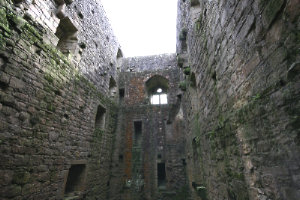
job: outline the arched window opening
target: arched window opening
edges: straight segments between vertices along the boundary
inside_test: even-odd
[[[68,17],[64,17],[66,18],[61,19],[59,25],[55,34],[59,39],[57,46],[58,49],[64,54],[68,54],[70,53],[75,54],[78,45],[77,32],[78,30],[71,21]]]
[[[111,97],[115,97],[117,90],[117,86],[116,82],[113,77],[110,78],[109,87],[109,92]]]
[[[157,105],[168,104],[168,94],[167,96],[168,88],[168,80],[165,78],[159,75],[156,75],[152,77],[146,82],[146,88],[148,96],[152,105]]]
[[[95,129],[99,129],[103,130],[105,126],[105,119],[106,109],[100,105],[99,105],[97,109],[97,112],[95,122]]]

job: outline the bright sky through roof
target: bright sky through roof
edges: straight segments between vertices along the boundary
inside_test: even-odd
[[[152,55],[166,53],[174,53],[176,48],[176,28],[177,6],[177,0],[101,0],[105,10],[112,25],[115,34],[120,44],[125,57]]]

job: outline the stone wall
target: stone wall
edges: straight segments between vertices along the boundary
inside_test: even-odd
[[[145,198],[150,200],[159,198],[170,199],[176,198],[186,191],[186,181],[184,161],[184,141],[182,135],[182,117],[179,113],[180,107],[180,97],[178,97],[180,91],[178,87],[179,81],[179,70],[176,66],[176,59],[175,55],[159,55],[157,56],[152,56],[132,58],[125,58],[123,61],[122,71],[119,81],[120,88],[124,88],[125,92],[124,98],[120,103],[119,121],[116,141],[114,150],[112,177],[110,184],[111,186],[111,199],[125,199],[129,200]],[[164,105],[150,105],[150,95],[147,91],[147,83],[151,78],[158,76],[168,79],[168,104]],[[157,163],[165,163],[166,179],[165,187],[160,187],[157,179]],[[136,144],[135,131],[135,123],[140,120],[142,127],[142,140],[141,145]]]
[[[300,198],[299,127],[299,67],[300,59],[299,54],[300,5],[298,0],[219,0],[178,0],[177,39],[177,55],[171,54],[131,58],[122,58],[122,52],[110,26],[100,0],[0,0],[0,192],[0,199],[61,199],[67,194],[77,199],[112,199],[116,200],[161,199],[167,200],[192,199],[238,199],[243,200],[252,199],[267,200],[280,199],[295,200]],[[168,95],[168,104],[151,105],[151,96],[160,94],[158,88]]]
[[[223,1],[207,0],[179,0],[177,49],[179,66],[185,68],[185,80],[187,87],[183,100],[183,107],[186,130],[186,151],[189,185],[194,199],[284,199],[295,200],[300,198],[299,137],[299,43],[299,4],[298,0],[272,0],[268,1],[236,0]]]
[[[116,80],[118,75],[116,64],[117,51],[119,47],[113,35],[109,26],[102,7],[97,1],[68,1],[65,12],[70,26],[76,25],[77,33],[75,46],[77,50],[73,52],[64,52],[64,54],[56,48],[55,40],[50,39],[57,37],[44,20],[40,21],[28,14],[36,8],[40,12],[48,16],[47,11],[51,10],[51,18],[53,22],[57,21],[53,9],[60,6],[52,1],[14,1],[20,4],[15,4],[10,1],[0,0],[0,133],[0,150],[0,184],[1,188],[0,199],[62,199],[68,188],[68,192],[77,199],[107,199],[108,193],[111,157],[117,117],[117,104],[108,94],[111,77]],[[68,184],[69,181],[74,182],[75,188]],[[98,119],[99,112],[105,113]],[[99,127],[98,123],[105,124]],[[75,14],[82,17],[76,18]],[[73,175],[73,179],[67,178]],[[42,17],[41,13],[36,15]],[[103,73],[102,77],[99,73]]]

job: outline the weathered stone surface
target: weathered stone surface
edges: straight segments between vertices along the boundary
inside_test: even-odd
[[[35,4],[30,1],[21,1],[17,8],[10,4],[1,2],[0,17],[0,112],[0,128],[1,132],[0,141],[1,146],[0,161],[0,170],[1,174],[0,183],[1,190],[0,199],[61,199],[65,191],[64,186],[66,174],[74,161],[84,160],[88,168],[86,175],[86,190],[82,191],[79,198],[102,199],[107,198],[112,146],[114,139],[114,125],[116,121],[116,99],[112,99],[107,94],[109,90],[109,78],[113,77],[117,80],[117,67],[111,67],[109,63],[117,64],[116,57],[119,46],[113,35],[102,7],[96,1],[68,1],[65,14],[78,28],[78,47],[80,42],[93,44],[85,46],[82,58],[64,55],[57,50],[54,42],[57,37],[55,33],[60,21],[54,14],[58,6],[54,1],[35,0]],[[105,130],[99,135],[95,135],[95,117],[99,103],[107,109]],[[107,72],[106,78],[100,78],[94,69]],[[83,19],[73,15],[78,13],[79,8]],[[94,39],[98,39],[99,43],[95,46]],[[89,23],[94,23],[94,27],[89,27]],[[10,10],[10,6],[19,12]],[[6,45],[2,45],[4,40]],[[110,40],[105,39],[109,36]]]
[[[299,0],[240,0],[220,1],[178,0],[177,37],[177,55],[173,54],[128,58],[122,58],[123,54],[109,24],[100,1],[90,0],[54,0],[16,1],[0,0],[0,189],[0,199],[63,199],[68,192],[68,175],[78,175],[78,191],[73,191],[76,199],[147,200],[159,199],[170,200],[240,199],[244,200],[299,199],[300,180],[299,147],[300,143],[299,124],[299,87]],[[160,99],[160,93],[167,94],[168,104],[150,105],[152,94]]]
[[[178,35],[184,27],[188,29],[187,40],[187,54],[191,70],[196,78],[196,87],[187,87],[186,91],[183,96],[183,110],[185,121],[187,172],[189,184],[193,199],[290,199],[299,198],[299,186],[291,183],[292,177],[299,175],[298,163],[295,159],[299,153],[298,143],[296,142],[298,127],[293,124],[299,122],[298,118],[292,119],[298,111],[290,111],[298,107],[299,95],[299,76],[297,64],[299,59],[293,52],[298,52],[296,47],[299,42],[293,33],[298,28],[294,18],[300,13],[290,7],[296,2],[279,0],[267,1],[244,1],[207,1],[200,3],[198,16],[194,16],[193,8],[189,7],[189,1],[179,1],[179,7],[177,27]],[[198,184],[205,187],[207,192],[205,197],[196,190]],[[177,40],[177,53],[182,53],[181,41]],[[198,18],[201,22],[199,29],[193,18]]]

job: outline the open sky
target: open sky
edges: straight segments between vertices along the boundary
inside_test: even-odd
[[[151,55],[166,53],[174,53],[176,48],[176,28],[177,6],[177,0],[101,0],[105,10],[112,25],[114,32],[120,43],[124,56],[127,57]]]

